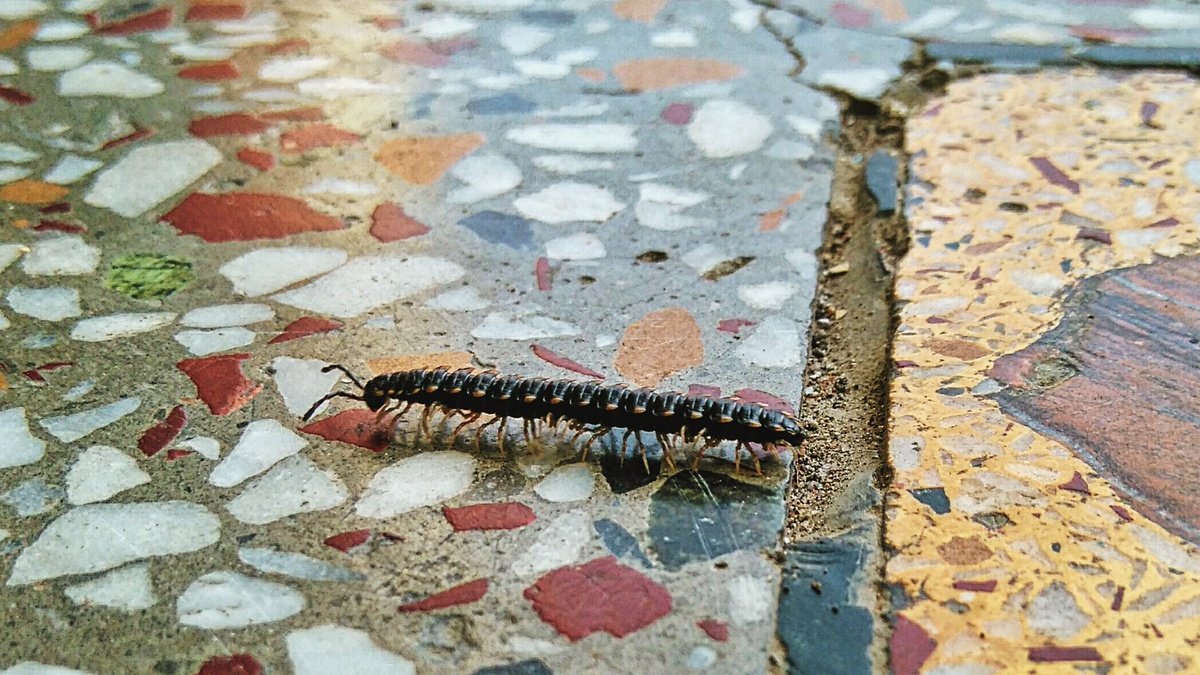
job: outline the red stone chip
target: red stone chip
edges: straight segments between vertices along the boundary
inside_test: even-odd
[[[182,234],[195,235],[210,243],[267,239],[277,239],[304,232],[342,230],[345,226],[340,219],[316,211],[299,199],[276,194],[243,192],[219,194],[192,193],[170,212],[163,216],[162,220],[171,224]]]
[[[212,4],[205,2],[191,4],[185,16],[185,22],[234,20],[243,18],[247,12],[244,5],[239,3],[217,4]]]
[[[206,661],[197,672],[197,675],[261,675],[263,667],[251,654],[241,653],[227,657],[215,656]]]
[[[176,405],[163,421],[147,430],[139,439],[137,445],[140,451],[147,457],[154,456],[173,441],[184,427],[187,421],[186,411],[182,405]]]
[[[620,639],[648,626],[669,613],[672,608],[672,597],[666,589],[635,569],[618,564],[615,557],[607,556],[579,566],[566,566],[551,571],[525,590],[524,597],[530,601],[540,618],[574,643],[598,631],[604,631]]]
[[[380,452],[386,449],[391,439],[390,423],[376,421],[376,413],[366,409],[358,408],[343,411],[334,416],[322,419],[301,428],[299,431],[333,441],[339,441],[367,449],[373,452]]]
[[[178,71],[177,76],[182,79],[204,82],[220,82],[238,78],[241,74],[236,65],[228,61],[211,63],[187,67]]]
[[[89,23],[93,23],[94,34],[104,36],[123,36],[143,32],[163,30],[169,27],[173,20],[173,9],[169,7],[162,7],[148,12],[128,17],[116,22],[100,25],[92,22],[98,21],[95,13],[88,14]]]
[[[931,638],[923,628],[903,615],[898,615],[891,641],[891,667],[894,675],[916,675],[921,669],[925,662],[937,647],[937,642]]]
[[[699,621],[695,624],[713,640],[719,642],[727,642],[729,633],[727,623],[712,618]]]
[[[200,138],[207,138],[221,136],[237,136],[258,134],[269,129],[270,125],[254,116],[242,112],[222,115],[201,117],[193,120],[189,126],[189,133]]]
[[[594,378],[600,379],[604,379],[604,375],[572,360],[562,356],[540,345],[534,344],[531,347],[535,356],[547,362],[564,369]]]
[[[547,257],[539,257],[535,263],[535,276],[537,287],[539,291],[547,291],[551,290],[552,284],[550,273],[550,266]]]
[[[318,122],[324,119],[324,112],[320,107],[312,106],[306,107],[264,112],[259,114],[259,118],[277,121],[301,121]]]
[[[1063,484],[1059,485],[1059,489],[1077,492],[1088,495],[1091,494],[1089,486],[1082,476],[1080,472],[1076,471],[1068,482]]]
[[[697,397],[719,398],[721,395],[721,390],[719,387],[696,384],[692,384],[688,386],[687,395]]]
[[[443,507],[443,514],[455,531],[486,530],[509,530],[526,526],[536,521],[536,514],[527,506],[517,502],[481,504],[457,508]]]
[[[265,172],[271,170],[275,165],[275,159],[273,155],[268,152],[248,147],[244,147],[236,155],[237,159],[243,163]]]
[[[209,408],[214,415],[222,416],[227,415],[241,408],[258,394],[264,386],[247,378],[241,371],[241,362],[251,357],[248,352],[193,359],[186,359],[177,363],[177,368],[190,378],[197,388],[197,395]]]
[[[11,87],[0,85],[0,99],[17,106],[25,106],[35,102],[36,98],[24,91]]]
[[[355,144],[361,141],[361,136],[323,123],[308,125],[300,128],[285,132],[280,137],[280,149],[286,153],[302,153],[317,148],[343,146]]]
[[[325,545],[343,552],[348,553],[352,550],[366,543],[370,539],[372,531],[369,529],[362,529],[358,530],[344,532],[326,538],[323,542]]]
[[[167,451],[166,457],[166,461],[171,462],[195,454],[194,451],[181,449],[172,449]]]
[[[303,317],[288,324],[278,336],[270,340],[268,344],[276,344],[320,333],[335,331],[343,327],[343,324],[337,321],[318,317]]]
[[[1080,646],[1044,646],[1029,648],[1029,660],[1033,662],[1056,662],[1079,661],[1096,662],[1104,660],[1102,656],[1094,647]]]
[[[767,409],[786,413],[790,415],[795,413],[791,404],[784,400],[771,394],[754,389],[744,388],[736,392],[733,397],[741,402],[757,404]]]
[[[424,612],[471,603],[479,600],[485,596],[488,590],[489,580],[485,577],[459,585],[428,597],[423,600],[399,606],[398,611],[402,613]]]
[[[424,235],[429,232],[430,228],[407,214],[401,206],[390,203],[384,203],[377,206],[372,214],[372,225],[369,233],[381,242],[388,243]]]
[[[961,580],[953,582],[953,588],[960,591],[979,592],[985,592],[989,593],[994,591],[997,585],[997,580]]]
[[[683,126],[687,124],[691,121],[694,110],[694,105],[686,103],[672,103],[661,112],[660,117],[663,121],[676,126]]]

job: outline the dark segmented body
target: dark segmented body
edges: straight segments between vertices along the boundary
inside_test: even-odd
[[[418,369],[377,375],[365,384],[361,396],[337,392],[318,401],[304,418],[308,418],[324,400],[338,396],[364,401],[372,411],[381,411],[391,402],[442,407],[474,418],[487,413],[497,418],[550,419],[569,422],[575,428],[595,431],[621,427],[633,432],[651,432],[662,438],[677,434],[688,437],[762,444],[769,447],[781,443],[798,447],[805,435],[795,417],[751,403],[643,389],[630,389],[622,385],[605,385],[596,381],[579,381],[502,375],[494,371],[478,372],[468,368],[452,371],[445,367],[434,369]],[[330,366],[326,370],[339,369],[350,374],[339,366]]]

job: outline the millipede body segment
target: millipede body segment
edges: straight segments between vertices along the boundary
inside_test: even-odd
[[[684,441],[702,439],[707,449],[726,439],[742,446],[755,442],[773,451],[779,443],[798,447],[805,437],[799,422],[794,416],[755,404],[730,399],[695,396],[586,381],[524,377],[468,368],[456,370],[445,368],[410,370],[379,375],[362,384],[342,366],[330,365],[324,371],[340,370],[362,389],[361,393],[334,392],[317,401],[303,418],[308,420],[325,401],[338,397],[360,400],[382,417],[392,410],[423,403],[427,412],[436,407],[467,417],[456,431],[485,414],[495,416],[482,427],[498,422],[502,431],[507,417],[525,419],[527,432],[531,421],[547,419],[556,424],[564,422],[581,433],[593,433],[587,445],[613,428],[626,428],[626,436],[640,432],[654,433],[666,450],[676,434]]]

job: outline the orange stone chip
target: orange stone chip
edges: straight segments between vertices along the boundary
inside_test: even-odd
[[[619,0],[612,9],[617,17],[625,20],[646,23],[652,23],[657,15],[666,4],[668,0]]]
[[[462,351],[440,353],[386,357],[368,360],[367,365],[373,374],[379,374],[426,368],[430,369],[445,366],[455,369],[472,367],[473,353]]]
[[[40,24],[35,20],[25,20],[11,25],[6,29],[0,32],[0,51],[8,50],[18,46],[33,38],[39,28]]]
[[[70,192],[67,188],[59,185],[35,180],[20,180],[0,187],[0,200],[16,203],[31,204],[42,204],[57,201]]]
[[[992,353],[985,347],[975,343],[960,339],[942,338],[935,338],[927,341],[925,346],[936,353],[947,357],[970,361]]]
[[[706,82],[728,80],[744,75],[744,70],[735,64],[709,59],[685,58],[647,58],[620,62],[613,67],[614,74],[627,91],[651,91]]]
[[[429,185],[434,183],[450,168],[468,154],[486,143],[486,137],[478,132],[448,136],[394,139],[383,144],[376,155],[376,159],[389,171],[407,182],[418,185]]]
[[[622,376],[642,387],[653,387],[658,385],[664,377],[702,363],[704,352],[700,329],[692,315],[682,308],[669,308],[650,313],[627,329],[618,349],[615,365]]]

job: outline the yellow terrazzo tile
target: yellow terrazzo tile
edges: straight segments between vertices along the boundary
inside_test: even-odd
[[[1109,73],[1073,71],[1022,75],[997,74],[956,82],[908,125],[907,144],[914,157],[907,209],[914,245],[896,272],[900,322],[893,352],[898,368],[891,389],[891,458],[895,471],[887,513],[887,542],[893,552],[885,575],[911,602],[899,612],[937,643],[916,673],[957,664],[966,672],[1077,672],[1077,667],[1113,666],[1113,672],[1196,672],[1200,665],[1200,559],[1194,547],[1140,514],[1075,452],[1004,413],[989,395],[1001,388],[989,375],[998,358],[1029,347],[1062,319],[1061,292],[1098,273],[1197,252],[1200,190],[1183,175],[1184,160],[1200,157],[1200,91],[1195,80],[1176,73]],[[943,489],[951,507],[940,515],[909,491]]]

